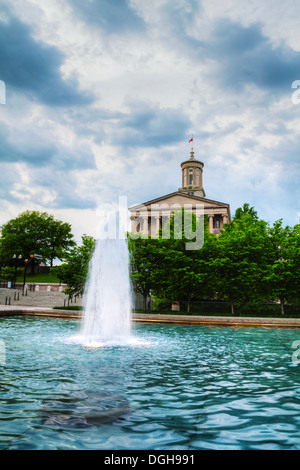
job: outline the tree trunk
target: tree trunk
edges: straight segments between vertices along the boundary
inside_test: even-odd
[[[144,295],[143,298],[143,310],[147,310],[147,295]]]
[[[234,315],[235,315],[235,307],[234,300],[232,299],[230,299],[231,309],[231,314]]]
[[[32,259],[31,263],[30,272],[33,276],[35,272],[35,263],[33,259]]]
[[[187,313],[190,313],[190,306],[191,298],[191,294],[192,293],[188,292],[187,308]]]
[[[284,302],[284,298],[280,298],[281,311],[281,315],[285,315]]]

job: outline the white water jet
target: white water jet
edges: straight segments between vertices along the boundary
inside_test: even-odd
[[[84,308],[80,335],[84,343],[91,346],[99,345],[110,342],[120,344],[127,343],[131,336],[132,299],[129,272],[129,255],[128,251],[127,240],[121,239],[111,239],[110,238],[97,240],[96,247],[90,265],[88,279],[84,297]]]
[[[126,237],[109,237],[109,233],[104,237],[103,227],[112,222],[112,216],[110,213],[105,219],[102,227],[102,235],[97,241],[96,246],[90,264],[88,277],[84,295],[84,307],[80,331],[79,334],[69,338],[70,341],[82,344],[88,347],[100,347],[106,345],[117,345],[140,344],[140,341],[133,337],[131,333],[132,313],[132,294],[129,269],[129,256],[128,243]]]
[[[95,348],[104,346],[143,345],[149,345],[150,343],[142,341],[132,335],[131,327],[132,323],[132,310],[133,306],[129,267],[130,261],[127,238],[123,235],[127,232],[119,225],[119,239],[115,231],[116,215],[112,213],[107,213],[99,230],[101,235],[97,242],[89,267],[89,272],[84,294],[84,306],[80,331],[77,335],[70,337],[67,341],[78,343],[90,348]]]

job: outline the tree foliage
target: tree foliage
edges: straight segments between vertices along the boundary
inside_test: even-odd
[[[156,238],[151,238],[147,236],[143,236],[135,240],[130,240],[130,246],[132,254],[132,277],[135,290],[143,295],[145,308],[147,298],[150,294],[156,298],[156,303],[170,302],[170,299],[175,300],[187,300],[189,312],[191,297],[199,294],[202,295],[208,284],[208,274],[205,268],[204,260],[207,255],[207,250],[203,248],[202,250],[190,250],[186,249],[188,243],[193,242],[193,235],[196,239],[197,222],[196,217],[193,213],[187,231],[184,222],[184,211],[174,211],[174,212],[164,227],[159,232]],[[212,235],[208,234],[207,223],[205,223],[205,229],[208,237]],[[204,223],[202,220],[197,223]]]
[[[10,265],[15,254],[19,258],[26,259],[32,254],[39,254],[52,265],[55,258],[59,259],[63,259],[69,249],[75,245],[71,231],[71,225],[59,220],[55,220],[54,216],[45,212],[31,211],[25,211],[16,218],[9,221],[1,227],[0,249],[2,264]]]
[[[279,299],[281,306],[281,313],[284,314],[285,308],[284,306],[286,301],[299,300],[300,260],[300,225],[297,225],[292,228],[288,226],[283,227],[282,220],[278,220],[268,230],[268,243],[269,247],[268,254],[268,270],[265,277],[265,284],[269,299],[274,300]]]
[[[53,268],[55,275],[64,283],[68,285],[66,292],[70,297],[83,294],[85,285],[87,279],[90,260],[94,251],[96,242],[94,238],[83,234],[82,239],[82,246],[75,246],[66,256],[66,262],[59,266]]]
[[[217,296],[230,301],[232,314],[235,314],[235,301],[255,300],[259,299],[262,293],[261,290],[263,280],[267,269],[268,261],[268,257],[266,248],[267,242],[267,238],[266,223],[258,219],[255,213],[247,211],[240,211],[238,216],[222,231],[216,241],[216,251],[214,257],[210,260],[210,264],[215,281],[215,289]]]
[[[259,218],[255,209],[248,204],[244,206],[236,210],[233,220],[224,227],[219,236],[210,233],[205,222],[203,248],[195,250],[186,250],[186,244],[188,240],[179,224],[175,227],[176,214],[174,213],[164,231],[160,231],[156,238],[144,237],[130,242],[134,268],[132,275],[133,283],[136,291],[141,293],[145,300],[150,294],[159,301],[170,303],[174,300],[186,300],[189,312],[190,299],[217,299],[230,301],[232,314],[236,314],[236,304],[242,302],[280,302],[283,315],[285,302],[299,301],[300,257],[300,224],[293,227],[282,227],[282,221],[277,221],[271,226],[266,222]],[[193,224],[197,221],[194,215]]]
[[[143,307],[145,311],[147,308],[147,299],[158,284],[157,274],[157,270],[156,268],[159,262],[156,240],[152,239],[149,237],[141,237],[134,239],[128,237],[129,248],[131,255],[131,276],[133,283],[133,287],[136,293],[140,293],[143,298]]]
[[[137,238],[128,236],[128,240],[131,257],[131,276],[134,290],[143,296],[145,310],[147,300],[150,296],[160,303],[170,303],[175,300],[187,302],[187,308],[189,312],[191,299],[217,299],[230,301],[232,314],[236,314],[236,304],[242,302],[280,302],[282,315],[285,313],[285,304],[289,302],[299,302],[300,258],[300,225],[284,227],[280,219],[271,226],[259,218],[255,209],[248,204],[236,210],[233,220],[225,226],[218,236],[210,233],[206,219],[203,226],[204,242],[202,247],[190,250],[186,248],[196,233],[197,219],[193,213],[191,217],[191,224],[187,231],[184,224],[185,218],[184,210],[174,212],[168,222],[155,238],[143,235]],[[83,293],[88,273],[89,263],[94,250],[96,241],[91,237],[83,235],[81,246],[76,245],[73,239],[70,225],[54,219],[53,216],[35,211],[27,211],[3,225],[0,241],[1,264],[16,267],[20,255],[23,259],[32,253],[38,253],[51,262],[55,258],[64,259],[65,263],[53,269],[60,280],[68,285],[67,293],[71,296]]]

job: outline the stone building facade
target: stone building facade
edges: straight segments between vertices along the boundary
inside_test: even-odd
[[[173,211],[183,208],[191,211],[195,214],[197,218],[204,215],[208,216],[209,224],[209,229],[211,233],[219,234],[222,229],[224,224],[231,221],[230,205],[207,198],[203,186],[203,172],[204,164],[195,158],[193,149],[191,149],[190,158],[182,162],[181,166],[182,174],[182,186],[177,191],[129,208],[131,215],[131,232],[136,233],[141,232],[148,235],[155,236],[159,229],[163,227],[165,222],[171,215]]]

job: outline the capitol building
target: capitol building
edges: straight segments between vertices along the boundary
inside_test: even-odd
[[[203,172],[204,164],[195,158],[193,148],[190,153],[190,158],[181,163],[182,181],[182,186],[177,191],[134,206],[129,209],[131,216],[131,232],[136,233],[141,232],[146,235],[155,236],[159,229],[163,227],[165,222],[171,215],[174,210],[179,210],[183,208],[186,210],[191,210],[198,218],[204,215],[208,217],[209,225],[209,232],[219,234],[225,224],[231,221],[230,205],[227,203],[220,202],[207,198],[203,185]]]

